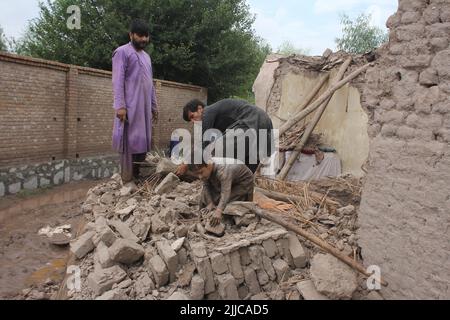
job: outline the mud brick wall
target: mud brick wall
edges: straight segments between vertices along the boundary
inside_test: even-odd
[[[30,58],[0,52],[0,108],[2,115],[0,125],[0,134],[2,138],[0,145],[0,167],[21,165],[59,160],[108,155],[112,153],[111,147],[112,125],[113,121],[111,72],[67,65],[50,61]],[[200,87],[165,81],[155,80],[161,115],[161,121],[155,127],[155,136],[154,145],[160,148],[165,148],[169,146],[171,132],[180,127],[188,127],[182,121],[182,106],[191,99],[196,98],[207,101],[207,90]]]
[[[156,83],[158,101],[160,108],[160,118],[158,122],[154,127],[155,138],[154,141],[155,146],[162,149],[167,149],[169,146],[172,134],[175,129],[188,129],[193,135],[193,126],[183,120],[182,109],[186,103],[193,99],[199,99],[202,101],[207,102],[207,90],[203,88],[192,86],[182,85],[178,83],[170,82],[162,82],[160,81]]]
[[[261,231],[260,235],[254,235],[240,241],[222,246],[204,241],[186,242],[185,246],[179,253],[179,262],[182,266],[186,260],[183,256],[189,256],[195,264],[197,272],[192,280],[190,288],[190,296],[195,300],[243,300],[247,297],[252,296],[264,297],[276,291],[280,283],[289,279],[292,271],[306,267],[307,263],[307,256],[296,235],[290,234],[283,229],[274,229],[270,231]],[[167,268],[172,268],[169,264]]]
[[[363,192],[362,202],[359,214],[359,237],[365,264],[381,266],[382,275],[391,285],[383,290],[384,298],[411,299],[450,299],[450,184],[450,17],[450,0],[399,0],[399,11],[387,21],[390,32],[390,42],[382,51],[377,66],[369,71],[362,99],[365,107],[370,112],[370,164]]]

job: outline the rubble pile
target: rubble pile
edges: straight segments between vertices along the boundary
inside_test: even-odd
[[[242,206],[230,204],[224,214],[225,235],[220,238],[212,236],[205,230],[206,218],[199,210],[198,206],[202,183],[198,181],[192,183],[182,182],[169,174],[153,191],[143,188],[133,194],[122,185],[118,175],[108,182],[91,189],[83,206],[83,210],[89,222],[81,235],[71,243],[71,250],[78,260],[82,276],[81,292],[68,291],[68,299],[124,300],[131,299],[154,300],[262,300],[267,299],[290,300],[324,298],[350,299],[357,288],[357,276],[354,271],[332,256],[326,255],[321,259],[314,254],[319,251],[296,235],[275,224],[260,218]],[[322,268],[334,268],[333,279],[328,278]],[[344,208],[341,215],[355,214],[355,210]],[[328,291],[330,281],[338,282],[332,285],[333,291]],[[351,241],[347,239],[344,245],[351,245]],[[308,270],[311,265],[316,271]]]
[[[361,197],[361,180],[350,176],[342,176],[338,178],[327,178],[306,183],[302,182],[280,182],[263,178],[258,178],[256,182],[258,186],[274,192],[281,191],[286,194],[296,195],[298,200],[292,202],[294,208],[285,214],[295,219],[302,228],[324,240],[331,244],[346,255],[350,256],[356,260],[360,258],[360,250],[357,239],[357,221],[358,217],[357,210]],[[318,253],[318,248],[306,242],[305,246],[312,251]]]

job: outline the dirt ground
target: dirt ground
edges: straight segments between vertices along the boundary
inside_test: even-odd
[[[101,181],[88,181],[86,182],[74,183],[55,188],[37,192],[32,195],[13,196],[0,199],[0,299],[20,299],[23,295],[23,290],[33,287],[38,288],[47,285],[58,286],[64,276],[69,252],[69,246],[61,247],[50,244],[44,236],[37,235],[41,228],[48,226],[54,227],[66,224],[72,224],[72,234],[75,234],[82,219],[81,205],[88,190]]]

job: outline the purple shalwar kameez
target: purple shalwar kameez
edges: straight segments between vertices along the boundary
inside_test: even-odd
[[[151,59],[149,55],[143,50],[137,51],[131,43],[129,44],[117,48],[113,55],[113,76],[114,108],[116,111],[122,108],[126,108],[127,112],[127,120],[123,123],[116,117],[114,121],[113,136],[113,149],[120,154],[121,162],[122,178],[125,183],[133,180],[133,156],[146,154],[151,151],[152,128],[152,112],[157,111],[157,103],[156,94],[153,82],[153,75]]]

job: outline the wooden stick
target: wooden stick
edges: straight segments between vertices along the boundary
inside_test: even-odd
[[[372,63],[370,63],[358,69],[329,89],[323,94],[313,103],[302,111],[297,114],[290,120],[280,128],[279,134],[280,136],[287,132],[290,129],[300,121],[304,119],[307,116],[314,111],[319,107],[335,92],[341,88],[362,73],[372,66]]]
[[[272,199],[285,202],[290,203],[291,201],[297,203],[302,202],[303,198],[296,196],[289,195],[278,192],[272,191],[257,187],[255,187],[254,190]],[[339,206],[341,205],[340,203],[333,201],[329,199],[325,199],[328,204]],[[323,195],[312,191],[309,191],[312,195],[319,198],[323,198]]]
[[[367,277],[371,277],[373,274],[369,274],[364,266],[356,261],[345,255],[328,243],[324,241],[315,235],[311,234],[299,227],[285,221],[279,217],[269,213],[266,211],[259,208],[253,203],[241,203],[240,205],[252,211],[257,215],[264,219],[268,220],[281,226],[297,234],[310,241],[322,249],[331,254],[352,268],[356,270],[362,274]],[[388,286],[388,283],[382,279],[380,279],[380,283],[384,286]]]
[[[316,113],[313,119],[309,124],[301,138],[300,143],[292,153],[288,161],[283,168],[278,177],[279,181],[284,181],[287,177],[295,162],[298,158],[301,153],[301,151],[306,144],[312,133],[316,127],[331,100],[334,95],[334,92],[324,102]],[[336,85],[340,81],[341,81],[352,60],[351,56],[344,62],[334,80],[333,81],[333,85]]]
[[[275,117],[284,123],[288,121],[287,119],[284,119],[277,115],[274,115],[274,117]]]

